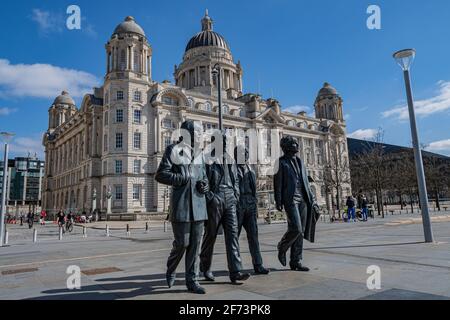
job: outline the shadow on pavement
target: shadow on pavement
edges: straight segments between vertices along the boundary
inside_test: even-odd
[[[359,245],[339,246],[328,247],[308,248],[303,249],[305,250],[311,250],[313,251],[318,250],[339,249],[363,248],[378,247],[402,246],[413,245],[422,244],[426,243],[423,241],[419,241],[421,242],[415,242],[395,243],[375,244],[363,245]]]
[[[42,296],[31,298],[25,300],[105,300],[128,299],[146,295],[170,294],[183,293],[187,293],[187,289],[168,289],[164,274],[153,274],[151,275],[139,275],[126,277],[97,279],[96,282],[102,282],[101,284],[97,284],[82,286],[80,290],[58,289],[54,289],[42,291]],[[236,284],[229,282],[206,282],[201,276],[200,280],[201,286],[216,285],[240,285],[240,283]],[[185,287],[185,283],[183,278],[184,274],[180,272],[180,280],[176,280],[175,286]],[[229,276],[228,271],[218,271],[214,273],[216,277]],[[270,270],[273,272],[279,270]]]

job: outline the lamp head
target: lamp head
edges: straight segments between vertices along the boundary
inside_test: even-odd
[[[15,135],[14,133],[4,132],[0,132],[0,136],[1,140],[5,143],[9,143]]]
[[[397,52],[393,55],[394,58],[402,69],[404,71],[408,71],[415,57],[416,53],[415,49],[405,49]]]

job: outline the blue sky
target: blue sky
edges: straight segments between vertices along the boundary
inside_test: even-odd
[[[104,45],[116,26],[128,15],[132,15],[144,29],[153,48],[153,78],[158,81],[172,78],[173,66],[180,63],[187,41],[200,30],[200,21],[207,7],[215,23],[213,28],[227,39],[235,60],[240,60],[244,69],[244,92],[258,92],[267,98],[273,96],[279,100],[284,108],[296,111],[305,108],[310,114],[317,92],[325,81],[330,82],[342,94],[349,133],[356,137],[370,138],[378,127],[385,130],[385,142],[407,146],[411,144],[410,131],[405,106],[404,84],[401,71],[392,58],[392,54],[395,50],[412,47],[417,49],[417,56],[412,69],[414,93],[417,103],[418,123],[422,142],[432,151],[450,155],[450,58],[450,2],[446,0],[421,1],[413,0],[366,1],[362,0],[322,1],[265,0],[253,1],[171,1],[167,2],[143,0],[123,1],[4,1],[0,14],[0,131],[12,131],[18,135],[12,144],[12,155],[24,155],[28,151],[42,153],[41,138],[47,127],[48,117],[47,111],[53,100],[63,89],[68,89],[79,105],[83,93],[102,81],[106,67]],[[69,31],[65,24],[67,6],[75,4],[81,8],[82,29]],[[369,30],[366,25],[368,6],[373,4],[381,7],[381,30]]]

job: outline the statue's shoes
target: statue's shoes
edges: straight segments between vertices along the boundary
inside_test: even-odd
[[[171,274],[170,273],[166,273],[166,279],[168,287],[171,288],[174,286],[176,278],[176,274],[175,273]]]
[[[206,271],[205,273],[204,271],[204,276],[206,281],[214,282],[215,280],[214,274],[210,271]]]
[[[270,270],[265,268],[261,265],[259,265],[254,267],[255,274],[261,275],[265,275],[269,274]]]
[[[302,265],[303,264],[298,264],[296,265],[292,265],[290,266],[292,271],[309,272],[310,270],[309,268]]]
[[[191,284],[187,285],[187,288],[189,292],[196,294],[206,294],[206,290],[198,284],[196,282],[195,284]]]
[[[250,278],[250,274],[249,273],[245,273],[240,272],[230,275],[230,279],[232,283],[235,283],[239,281],[245,281],[249,279]]]

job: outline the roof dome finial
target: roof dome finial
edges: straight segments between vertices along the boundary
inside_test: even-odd
[[[206,9],[205,14],[205,15],[201,21],[202,27],[202,31],[212,31],[213,27],[212,26],[213,22],[211,18],[209,17],[208,13],[208,9]]]

